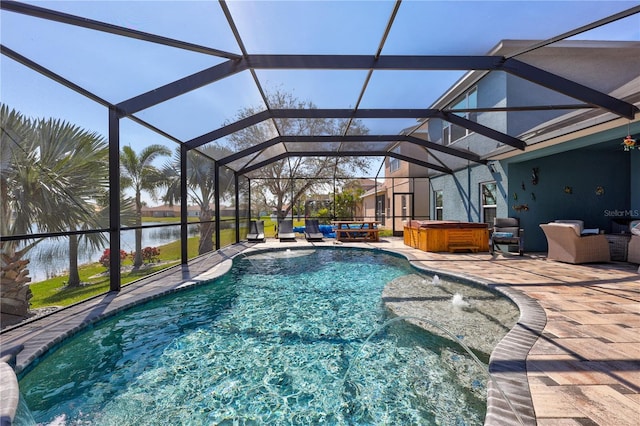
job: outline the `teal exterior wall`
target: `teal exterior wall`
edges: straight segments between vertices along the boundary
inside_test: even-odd
[[[640,216],[640,147],[633,152],[629,152],[630,156],[630,201],[631,208],[636,214],[636,216]],[[636,140],[640,138],[640,136],[636,136]]]
[[[517,212],[511,208],[509,212],[511,216],[520,218],[521,225],[526,230],[525,251],[547,251],[547,242],[539,224],[559,219],[579,219],[584,221],[586,228],[598,228],[610,233],[613,227],[612,220],[620,216],[632,216],[630,179],[631,159],[630,153],[622,150],[591,150],[586,149],[570,151],[519,163],[509,164],[508,174],[510,201],[510,205],[527,204],[530,210]],[[538,185],[532,185],[532,168],[538,168]],[[595,190],[601,186],[605,192],[599,196]],[[570,187],[571,193],[565,192],[565,187]]]
[[[522,162],[495,163],[497,173],[491,173],[488,167],[483,165],[474,165],[450,175],[441,176],[430,179],[431,197],[436,190],[443,190],[443,220],[482,222],[480,188],[481,183],[495,181],[498,189],[497,217],[518,217],[525,232],[525,252],[543,252],[547,250],[546,238],[538,225],[559,219],[583,219],[586,228],[599,228],[607,232],[612,232],[614,219],[623,216],[640,216],[640,209],[637,205],[640,194],[640,185],[632,186],[632,182],[640,183],[640,151],[625,152],[621,149],[611,150],[595,150],[586,149],[563,152]],[[532,181],[533,168],[538,168],[538,182],[535,186]],[[528,205],[528,210],[517,211],[513,206]],[[605,191],[599,196],[597,192],[599,186]],[[565,187],[571,187],[571,193],[565,192]],[[435,218],[435,210],[430,214]]]

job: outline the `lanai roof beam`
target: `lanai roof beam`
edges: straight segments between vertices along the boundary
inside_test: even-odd
[[[404,141],[422,146],[426,148],[436,150],[454,156],[478,163],[486,164],[486,160],[481,159],[478,155],[468,151],[463,151],[412,136],[406,135],[350,135],[344,136],[294,135],[276,137],[220,159],[219,164],[224,165],[237,160],[247,155],[266,149],[279,143],[296,142],[318,143],[329,142],[385,142]],[[351,155],[351,151],[343,153],[345,155]],[[327,156],[333,153],[326,152]],[[271,161],[278,161],[274,159]]]
[[[231,59],[240,59],[240,55],[208,47],[132,29],[104,22],[98,21],[37,6],[9,0],[2,0],[0,3],[0,9],[15,12],[34,17],[62,23],[131,38],[196,52]]]
[[[236,172],[240,175],[245,174],[263,167],[274,162],[291,157],[338,157],[345,156],[345,152],[339,152],[333,151],[329,152],[319,151],[302,151],[300,152],[286,152],[278,155],[268,160],[263,161],[244,168]],[[383,157],[387,156],[392,157],[438,171],[449,174],[453,173],[451,169],[400,154],[387,152],[388,151],[349,151],[348,156],[356,156]]]
[[[524,63],[516,59],[506,59],[501,56],[401,56],[395,55],[375,57],[368,55],[249,55],[244,59],[228,61],[143,94],[118,104],[118,108],[128,114],[133,113],[247,69],[353,69],[396,70],[471,70],[504,71],[582,101],[608,110],[623,117],[632,118],[639,109],[631,104],[554,74]]]

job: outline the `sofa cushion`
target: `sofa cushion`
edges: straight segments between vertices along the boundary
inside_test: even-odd
[[[630,223],[630,230],[632,234],[636,235],[640,235],[640,220],[635,220]]]
[[[512,238],[513,236],[513,232],[494,232],[492,235],[497,238]]]
[[[587,228],[582,230],[581,235],[595,235],[600,233],[600,232],[599,228]]]
[[[576,223],[559,222],[554,222],[548,224],[550,225],[560,227],[564,227],[573,229],[574,233],[575,231],[576,236],[581,236],[582,229],[580,225]]]
[[[572,224],[577,226],[578,228],[577,234],[580,235],[582,232],[584,228],[584,221],[582,220],[557,220],[553,221],[556,223],[567,224]]]

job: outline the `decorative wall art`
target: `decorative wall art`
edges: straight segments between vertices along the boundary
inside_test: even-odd
[[[636,148],[636,140],[634,139],[629,135],[627,136],[626,136],[622,143],[623,147],[624,147],[624,151],[628,151],[632,150]]]

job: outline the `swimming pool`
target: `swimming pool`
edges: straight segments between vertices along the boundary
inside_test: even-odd
[[[168,419],[173,424],[407,424],[483,424],[486,401],[486,374],[453,339],[400,322],[388,322],[390,317],[381,300],[383,288],[390,283],[417,279],[447,295],[466,291],[463,285],[445,282],[433,283],[433,278],[419,274],[405,259],[374,251],[341,248],[263,252],[236,258],[231,272],[210,283],[145,304],[104,321],[74,337],[33,367],[20,381],[20,388],[37,422],[65,424],[157,424]],[[467,307],[450,300],[438,308],[461,318],[492,304],[489,323],[497,321],[493,313],[509,303],[487,290],[473,289],[473,297],[462,294]],[[508,331],[518,312],[511,304],[512,312],[501,320]],[[475,347],[476,355],[487,362],[489,353]]]

